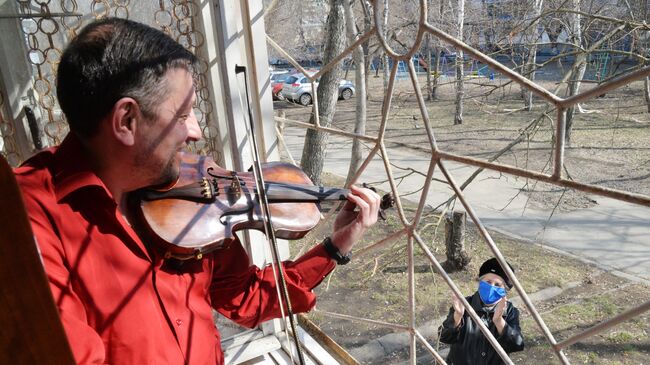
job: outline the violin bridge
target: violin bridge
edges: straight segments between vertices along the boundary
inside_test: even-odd
[[[239,178],[234,171],[232,174],[232,180],[230,186],[230,194],[237,200],[241,197],[242,191],[241,182]]]

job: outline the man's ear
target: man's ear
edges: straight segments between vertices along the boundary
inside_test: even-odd
[[[142,118],[142,114],[140,112],[138,103],[133,98],[127,97],[123,97],[117,101],[114,105],[109,118],[111,132],[116,139],[126,146],[132,146],[135,142],[135,137],[136,129],[138,124],[137,121]]]

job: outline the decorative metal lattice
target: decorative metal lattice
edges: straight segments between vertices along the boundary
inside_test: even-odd
[[[0,92],[0,132],[3,138],[2,143],[2,154],[10,164],[14,166],[20,163],[21,159],[20,153],[18,152],[15,138],[15,128],[10,119],[5,116],[5,100],[4,93]]]
[[[543,182],[644,206],[650,208],[650,196],[632,193],[574,181],[563,174],[564,164],[566,117],[567,110],[584,101],[598,96],[636,80],[650,75],[650,66],[641,66],[626,75],[612,79],[584,92],[565,98],[560,97],[467,44],[427,22],[427,1],[419,0],[420,17],[417,24],[417,33],[411,47],[400,45],[406,50],[400,54],[393,50],[382,28],[383,21],[379,8],[383,1],[373,1],[374,27],[357,37],[356,41],[317,72],[310,73],[274,40],[267,36],[268,43],[271,47],[311,81],[314,99],[312,112],[314,124],[276,117],[277,123],[313,129],[335,135],[360,139],[369,146],[370,151],[352,181],[357,180],[368,167],[372,159],[378,155],[382,160],[391,189],[397,198],[397,210],[403,228],[364,249],[364,253],[384,246],[387,242],[406,237],[409,282],[408,297],[409,323],[405,325],[323,311],[318,312],[331,317],[387,327],[410,334],[411,363],[415,364],[416,341],[428,350],[439,363],[446,363],[418,329],[415,318],[414,249],[416,243],[454,294],[462,300],[465,309],[479,327],[503,361],[509,364],[513,362],[467,301],[457,286],[421,237],[422,218],[435,169],[439,169],[457,197],[475,224],[490,250],[513,281],[514,286],[541,331],[560,361],[565,364],[570,363],[563,350],[575,343],[650,309],[650,302],[643,303],[591,328],[558,342],[512,270],[508,266],[501,251],[463,193],[464,186],[458,184],[446,166],[446,160]],[[495,70],[551,105],[556,114],[552,174],[545,173],[446,152],[438,147],[414,65],[410,61],[427,34],[455,48],[459,55],[466,54]],[[316,97],[316,83],[319,78],[352,53],[354,49],[369,39],[376,40],[390,59],[392,64],[382,107],[380,126],[376,136],[355,134],[341,129],[321,125],[319,120],[318,101]],[[422,121],[429,140],[431,157],[430,164],[414,218],[410,221],[405,214],[385,142],[385,138],[400,60],[408,65],[408,73],[419,107]],[[274,0],[266,10],[267,15],[278,4]]]
[[[199,59],[195,72],[195,84],[197,96],[195,108],[204,139],[193,147],[200,153],[212,153],[216,161],[222,161],[223,155],[219,145],[219,132],[217,128],[207,80],[208,64],[204,57],[204,35],[195,22],[200,13],[196,2],[175,0],[159,1],[157,10],[151,3],[135,2],[128,0],[103,0],[83,1],[71,0],[51,1],[23,1],[17,0],[21,30],[24,34],[28,50],[28,60],[33,69],[33,84],[34,98],[43,120],[41,124],[47,140],[45,145],[55,145],[60,143],[69,129],[56,100],[55,85],[56,70],[64,47],[68,40],[74,37],[84,24],[93,19],[98,19],[109,16],[125,18],[136,18],[135,20],[157,26],[195,54]],[[5,154],[16,154],[10,143],[5,142]],[[13,156],[12,163],[17,164],[28,156]],[[11,128],[7,127],[7,133],[3,133],[5,140],[11,141]]]

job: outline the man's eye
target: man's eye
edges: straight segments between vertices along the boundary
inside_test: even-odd
[[[181,123],[186,123],[184,122],[188,119],[189,115],[190,114],[185,114],[187,115],[183,115],[179,116],[178,121]]]

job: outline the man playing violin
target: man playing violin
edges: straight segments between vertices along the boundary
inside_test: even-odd
[[[15,170],[59,313],[77,362],[87,364],[223,364],[219,334],[212,320],[212,308],[241,325],[253,327],[261,322],[280,316],[279,303],[271,268],[250,267],[248,256],[239,242],[205,255],[202,260],[189,260],[181,266],[171,264],[138,237],[126,218],[126,195],[138,189],[173,182],[179,174],[180,151],[202,136],[193,108],[195,94],[192,73],[195,57],[163,32],[129,20],[110,18],[97,21],[85,27],[64,51],[58,68],[57,95],[71,130],[60,146],[39,152]],[[337,218],[327,248],[320,243],[295,261],[283,263],[294,312],[308,311],[316,304],[313,290],[336,265],[334,258],[344,257],[378,217],[379,197],[371,190],[353,187],[347,203]]]

